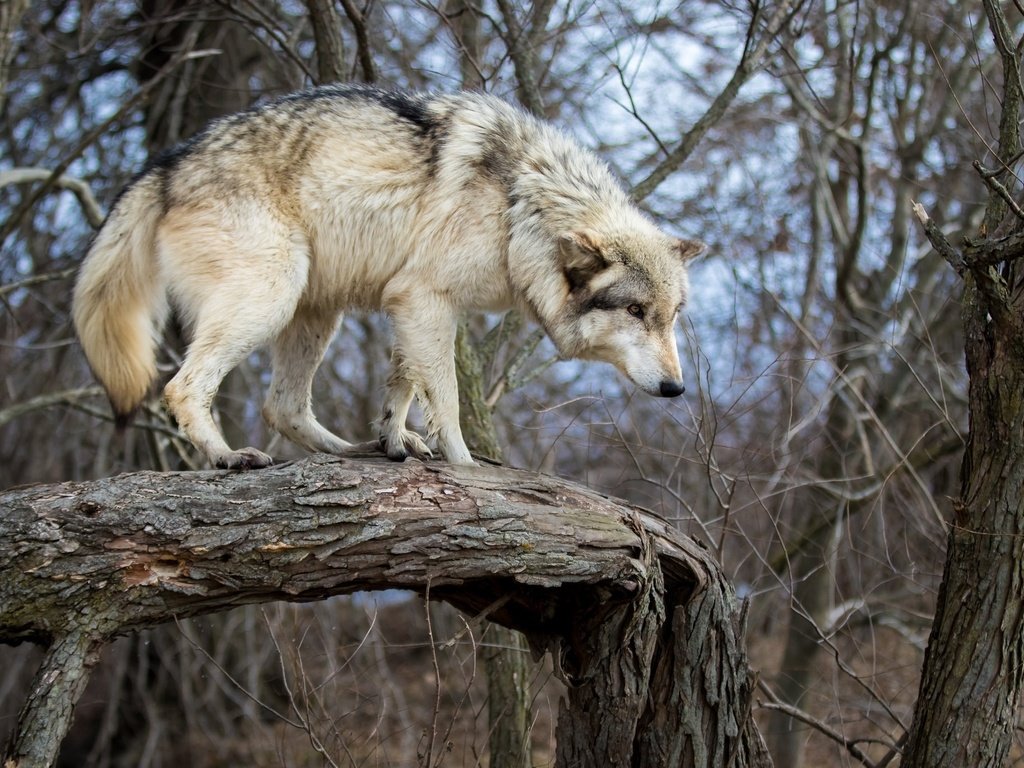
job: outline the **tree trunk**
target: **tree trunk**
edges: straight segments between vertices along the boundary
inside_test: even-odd
[[[306,5],[313,30],[318,74],[318,84],[342,82],[346,80],[344,46],[341,34],[341,21],[333,0],[306,0]]]
[[[829,494],[812,486],[794,491],[792,503],[809,511],[795,546],[786,559],[792,571],[785,574],[791,585],[792,601],[784,651],[775,685],[776,693],[781,701],[796,707],[805,707],[804,697],[818,679],[823,625],[834,600],[835,580],[834,562],[838,544],[837,528],[847,511],[847,503],[841,503]],[[856,416],[845,399],[834,394],[830,400],[821,446],[812,465],[814,476],[825,478],[856,476],[867,463],[856,437]],[[767,736],[773,759],[779,765],[791,768],[802,768],[808,727],[784,711],[774,710],[768,716]],[[852,320],[850,326],[838,331],[836,363],[845,378],[837,376],[829,390],[857,386],[856,376],[851,374],[861,364],[850,358],[847,350],[856,349],[864,340],[853,328]]]
[[[1017,722],[1024,675],[1024,414],[1024,242],[1024,211],[1011,208],[1006,183],[1019,198],[1019,183],[1012,171],[1021,150],[1020,121],[1022,98],[1020,41],[1014,39],[998,0],[985,0],[984,4],[1003,66],[997,171],[987,172],[977,165],[990,189],[981,239],[966,239],[962,249],[954,248],[919,205],[916,212],[931,242],[965,280],[962,314],[969,385],[968,401],[970,428],[961,471],[961,495],[954,502],[944,574],[922,674],[918,704],[902,764],[903,768],[989,767],[1005,766]]]
[[[51,765],[96,649],[116,635],[180,618],[270,600],[310,601],[361,590],[400,588],[423,592],[522,631],[536,654],[551,649],[571,690],[558,766],[764,766],[771,765],[750,714],[750,676],[743,647],[740,612],[716,563],[705,550],[660,519],[556,478],[507,469],[317,457],[257,472],[136,473],[94,482],[32,487],[0,494],[0,535],[7,544],[0,554],[0,639],[47,641],[52,661],[41,669],[33,690],[48,692],[42,705],[35,693],[23,709],[18,729],[4,753],[5,767]]]
[[[7,97],[10,71],[10,66],[17,51],[16,36],[22,17],[29,6],[28,0],[5,0],[0,6],[0,115],[4,112]]]
[[[797,707],[805,707],[804,697],[812,688],[819,675],[818,661],[821,645],[821,627],[831,603],[833,591],[833,573],[828,561],[830,552],[834,547],[834,526],[821,526],[815,529],[792,560],[792,599],[783,655],[775,685],[775,692],[781,701]],[[777,765],[800,768],[804,765],[803,754],[809,728],[786,712],[776,710],[769,713],[766,723],[766,733],[773,760]],[[808,489],[804,494],[820,503],[808,506],[819,516],[828,514],[821,504],[821,496]],[[806,524],[809,529],[814,523],[810,520]]]
[[[490,768],[527,768],[531,765],[530,746],[531,713],[529,683],[531,665],[527,657],[528,643],[520,632],[493,623],[486,629],[487,649],[483,655],[488,691],[488,737]],[[486,404],[483,391],[483,365],[471,339],[467,321],[462,318],[457,332],[455,353],[460,404],[460,422],[467,444],[473,453],[493,461],[501,460],[501,451],[491,411]]]
[[[961,497],[955,503],[942,586],[928,648],[912,734],[902,766],[909,768],[1005,766],[1018,715],[1024,662],[1024,508],[1024,350],[1020,338],[1009,338],[992,327],[974,288],[968,288],[964,308],[967,330],[971,428],[963,464]]]
[[[486,630],[483,655],[488,694],[488,747],[490,768],[528,768],[532,765],[530,745],[531,730],[530,679],[533,666],[529,660],[529,644],[522,633],[491,622]]]

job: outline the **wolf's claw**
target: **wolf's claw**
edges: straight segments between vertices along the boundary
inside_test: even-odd
[[[272,457],[252,447],[248,447],[218,457],[215,462],[215,466],[220,469],[246,470],[263,468],[273,464]]]
[[[388,457],[395,461],[403,461],[410,455],[420,459],[425,460],[433,457],[433,453],[420,436],[413,431],[404,429],[398,434],[397,439],[389,439],[388,435],[382,434],[379,439],[382,448]]]

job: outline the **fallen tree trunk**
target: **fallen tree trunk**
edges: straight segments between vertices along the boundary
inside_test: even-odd
[[[4,766],[52,765],[99,647],[117,635],[180,618],[271,600],[308,601],[356,591],[397,588],[418,591],[524,632],[536,654],[551,650],[570,691],[558,727],[558,766],[766,766],[771,764],[750,713],[752,683],[743,648],[741,614],[728,585],[710,554],[656,516],[552,477],[509,469],[330,458],[321,456],[256,472],[133,473],[95,482],[28,487],[0,494],[0,642],[47,642],[49,649],[4,755]]]

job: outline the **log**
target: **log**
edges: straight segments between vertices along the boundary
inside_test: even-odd
[[[98,648],[118,635],[181,618],[273,600],[308,601],[364,590],[409,589],[524,632],[535,654],[551,651],[570,692],[559,722],[558,766],[766,766],[771,764],[750,713],[751,678],[742,641],[742,613],[725,578],[709,553],[656,515],[554,477],[506,468],[318,456],[253,472],[139,472],[97,481],[28,487],[0,493],[0,642],[46,642],[50,649],[3,758],[3,766],[52,765]]]

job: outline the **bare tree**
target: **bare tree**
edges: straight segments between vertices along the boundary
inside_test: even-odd
[[[1020,650],[1024,637],[1024,587],[1018,577],[1024,539],[1024,439],[1024,267],[1022,243],[1024,212],[1020,207],[1021,183],[1015,170],[1021,154],[1022,65],[1020,17],[1012,27],[1001,4],[988,0],[984,4],[1002,67],[998,129],[987,165],[974,164],[990,191],[979,235],[954,246],[921,206],[915,210],[935,250],[951,265],[964,284],[962,309],[969,388],[970,427],[961,470],[961,493],[954,503],[945,570],[922,676],[918,706],[903,762],[904,766],[1004,766],[1019,717],[1018,709],[1024,670]]]

